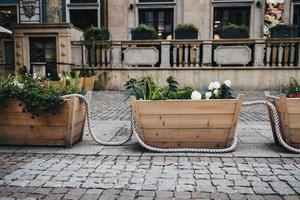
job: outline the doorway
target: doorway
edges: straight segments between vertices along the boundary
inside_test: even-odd
[[[33,38],[29,38],[30,46],[30,63],[37,63],[42,62],[40,63],[45,63],[46,67],[46,74],[50,73],[57,72],[57,62],[56,43],[56,38],[54,37],[39,37],[41,38],[35,37],[31,37]]]

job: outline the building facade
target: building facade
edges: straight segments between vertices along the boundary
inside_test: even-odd
[[[267,36],[271,26],[281,23],[300,27],[300,0],[0,0],[0,76],[3,69],[10,72],[17,71],[20,67],[25,66],[31,71],[35,68],[44,67],[46,72],[55,72],[70,71],[72,67],[90,66],[98,69],[104,85],[109,85],[104,89],[121,89],[125,79],[133,75],[141,75],[149,70],[155,74],[162,81],[170,74],[178,75],[186,85],[193,81],[197,83],[199,78],[198,74],[203,75],[202,79],[205,83],[212,80],[216,77],[235,80],[244,89],[252,89],[251,80],[258,80],[255,87],[261,89],[279,87],[279,81],[271,79],[275,76],[282,82],[294,74],[299,75],[300,71],[300,42],[298,38],[275,40],[269,40]],[[81,43],[83,31],[92,26],[97,27],[108,27],[111,34],[110,42],[97,43],[92,47]],[[138,43],[131,41],[131,30],[140,24],[148,24],[155,28],[160,40]],[[240,41],[231,40],[227,41],[222,40],[220,32],[224,26],[229,24],[233,24],[246,27],[248,31],[248,38]],[[178,24],[194,24],[198,29],[198,40],[188,41],[174,41],[175,29]],[[260,77],[264,73],[268,78]],[[141,67],[153,67],[149,69]]]

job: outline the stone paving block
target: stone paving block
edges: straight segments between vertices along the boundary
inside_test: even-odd
[[[173,192],[167,191],[157,191],[156,194],[157,197],[160,198],[172,198],[174,196]]]

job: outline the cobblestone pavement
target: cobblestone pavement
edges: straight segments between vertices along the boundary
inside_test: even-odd
[[[222,199],[275,200],[279,199],[290,200],[299,199],[300,193],[300,155],[292,154],[273,144],[273,140],[265,106],[243,108],[237,130],[239,146],[235,152],[223,154],[173,153],[166,154],[148,152],[138,146],[134,139],[126,145],[117,147],[107,147],[99,146],[88,136],[84,136],[84,140],[70,149],[55,147],[34,147],[4,146],[0,147],[0,200],[5,199],[146,199]],[[92,99],[92,118],[95,123],[93,128],[97,136],[104,140],[121,140],[128,134],[130,107],[127,97],[121,92],[94,92]],[[245,92],[245,101],[263,99],[263,92]]]
[[[55,199],[96,199],[100,196],[100,199],[186,199],[272,199],[299,199],[300,191],[300,158],[224,158],[194,157],[126,156],[86,156],[39,154],[20,154],[1,154],[0,159],[0,197],[24,198],[25,197]]]

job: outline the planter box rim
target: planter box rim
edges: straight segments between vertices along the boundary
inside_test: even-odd
[[[216,101],[231,101],[240,100],[238,99],[244,95],[240,94],[238,96],[232,99],[208,99],[210,100],[203,99],[199,100],[183,99],[175,99],[159,100],[147,100],[139,99],[139,100],[134,96],[130,96],[130,97],[135,99],[136,101],[143,102],[199,102]]]

